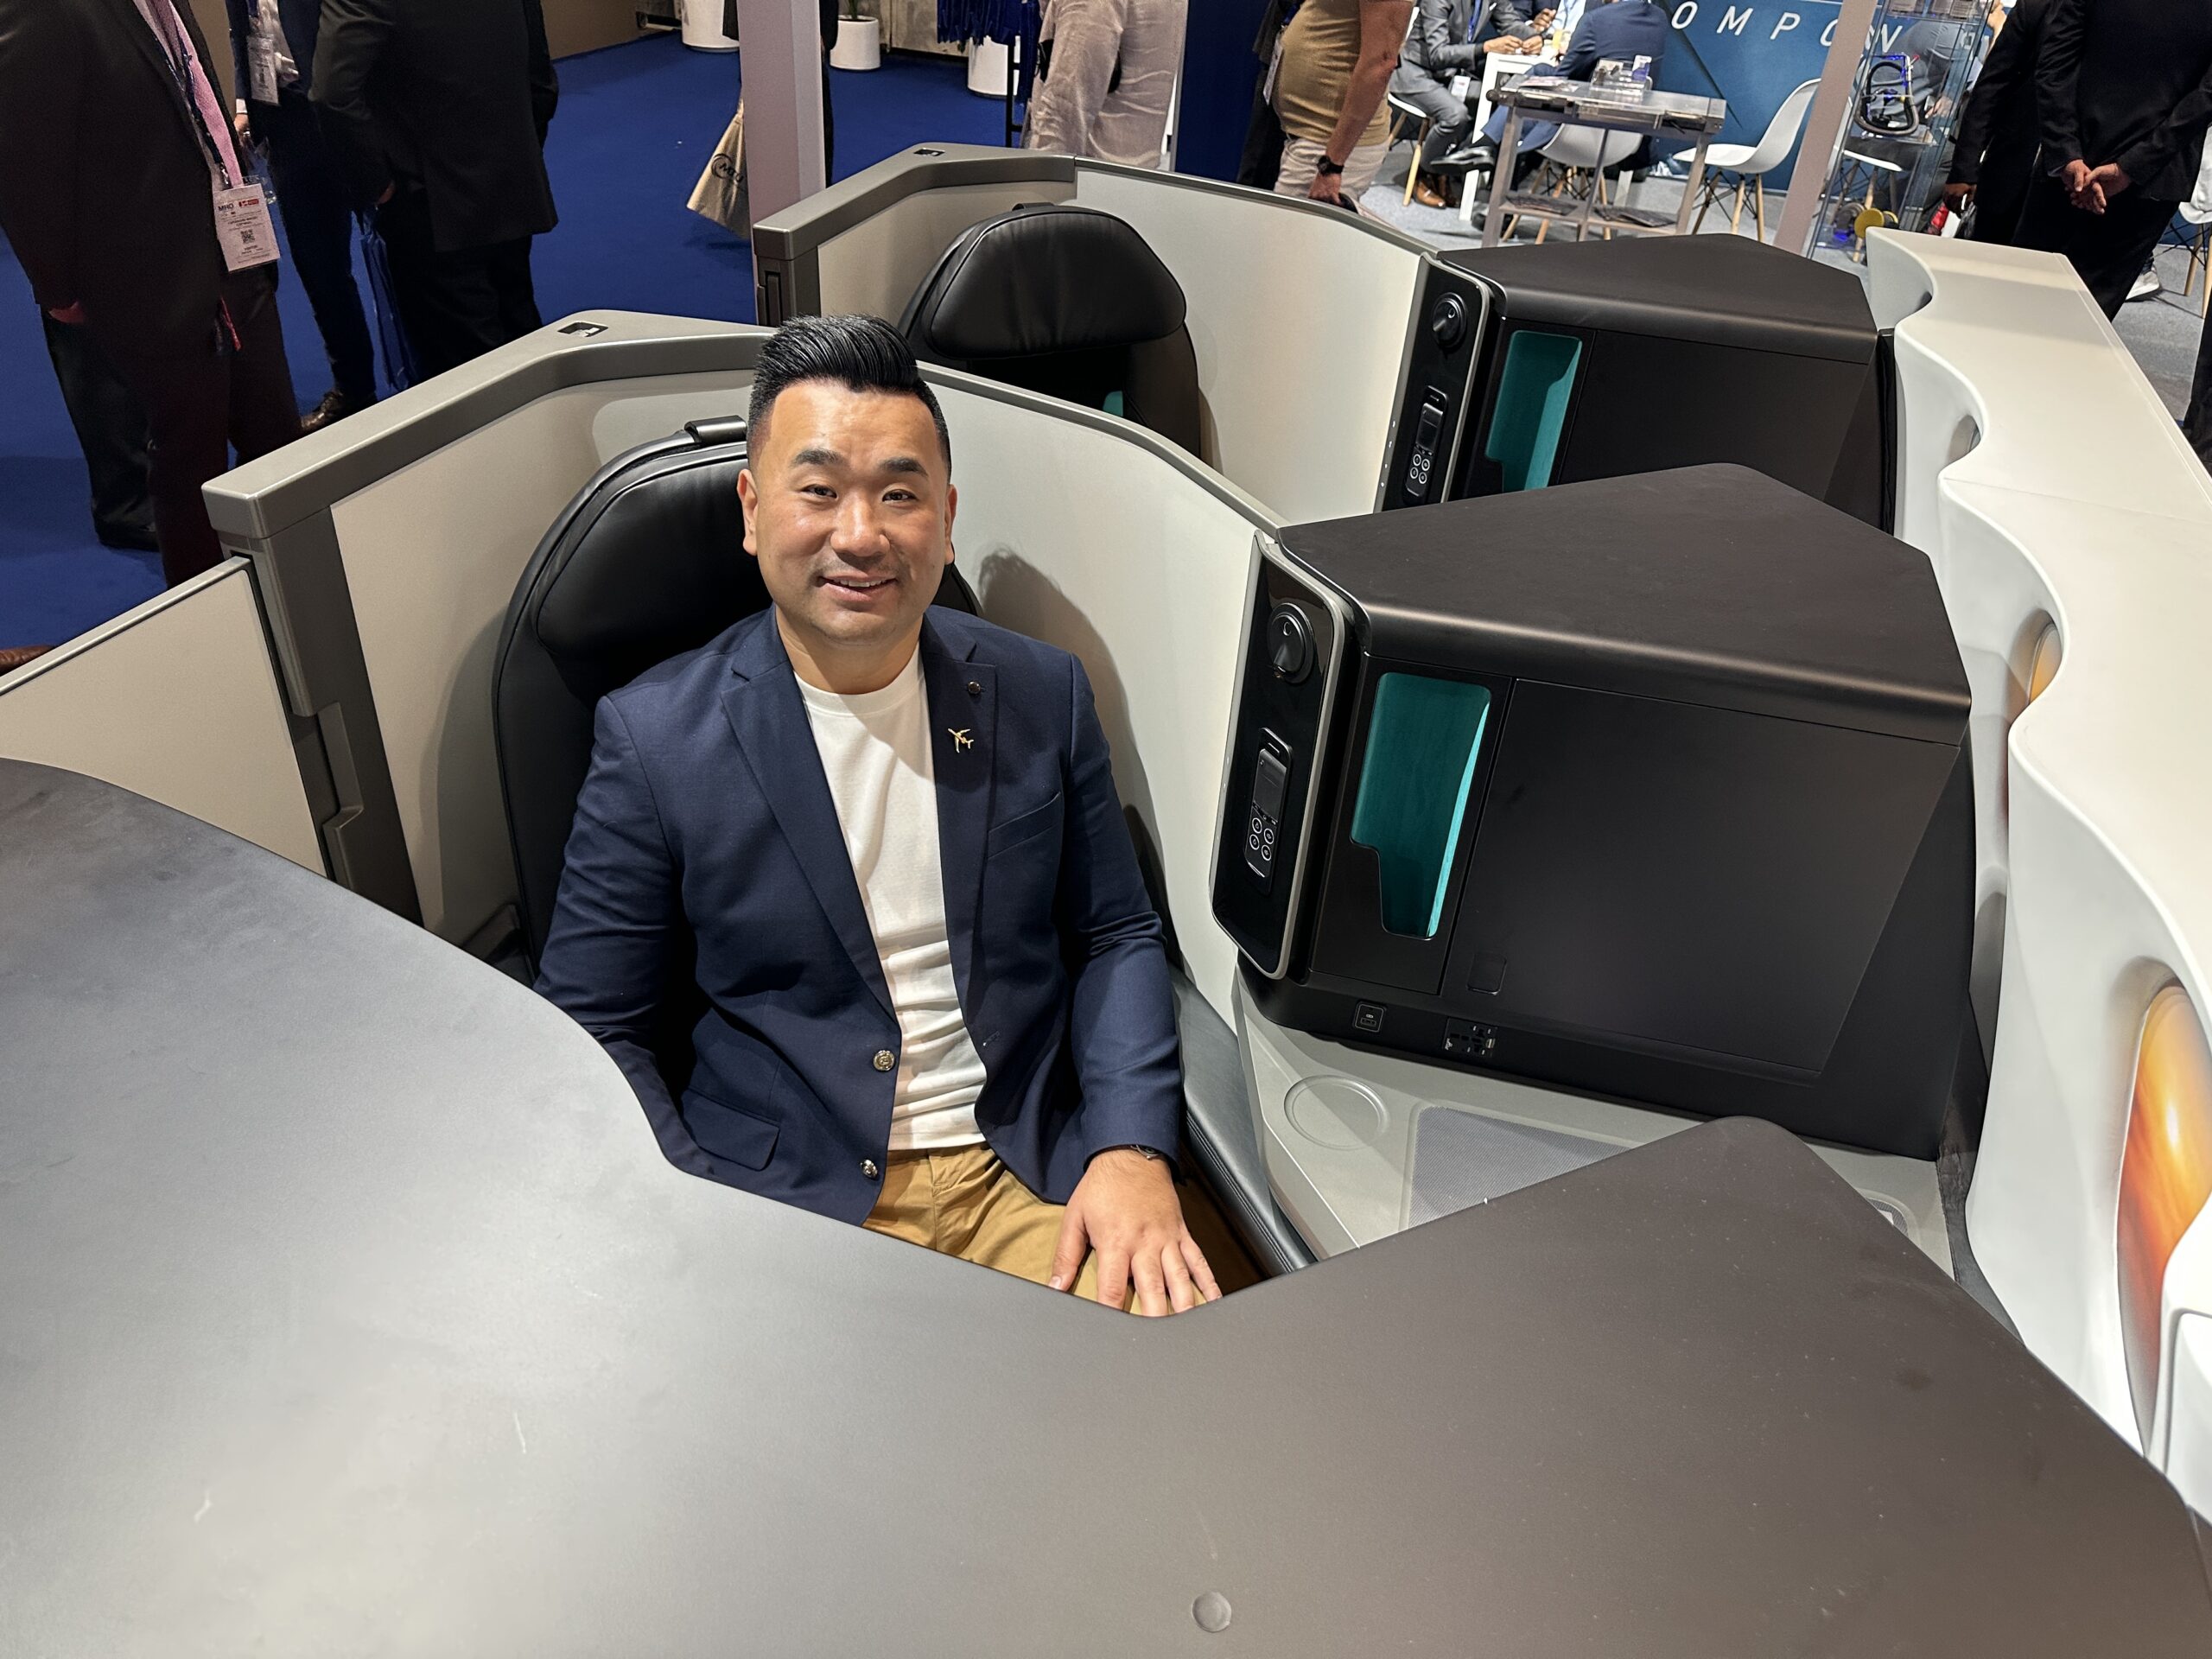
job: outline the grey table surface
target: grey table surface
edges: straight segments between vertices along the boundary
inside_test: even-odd
[[[520,986],[335,887],[192,820],[71,774],[0,761],[0,1650],[35,1655],[1367,1654],[2201,1656],[2212,1648],[2212,1604],[2196,1529],[2171,1489],[1818,1161],[1777,1129],[1738,1122],[1696,1129],[1160,1323],[1138,1320],[675,1173],[597,1047]],[[1227,1628],[1204,1630],[1192,1611],[1209,1594],[1227,1604]]]

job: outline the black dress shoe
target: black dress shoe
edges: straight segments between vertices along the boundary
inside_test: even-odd
[[[303,434],[315,433],[368,406],[374,399],[363,400],[351,397],[334,388],[326,393],[316,407],[302,419],[301,429]]]
[[[120,550],[156,552],[160,550],[156,535],[151,525],[117,524],[95,527],[97,538],[105,546]]]

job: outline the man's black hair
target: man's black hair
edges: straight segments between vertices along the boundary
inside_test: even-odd
[[[876,391],[914,396],[928,409],[950,471],[950,435],[942,410],[903,336],[892,324],[873,315],[798,316],[785,323],[764,346],[756,365],[748,408],[748,430],[756,436],[764,433],[774,400],[790,385],[810,380],[834,380],[857,392]]]

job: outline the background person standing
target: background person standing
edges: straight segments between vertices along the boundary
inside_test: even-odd
[[[2203,137],[2212,120],[2212,6],[2204,0],[2051,0],[2036,73],[2043,152],[2016,238],[2016,245],[2066,255],[2108,318],[2116,315],[2166,226],[2195,188]]]
[[[264,204],[254,238],[245,240],[238,191],[253,196],[190,9],[167,0],[0,0],[0,221],[47,315],[64,325],[86,327],[146,414],[154,512],[166,579],[173,585],[210,569],[224,556],[202,501],[202,485],[231,467],[297,437],[300,425],[275,302],[276,265],[252,262],[276,251]],[[219,211],[233,227],[229,256],[218,229]]]
[[[353,270],[353,225],[344,181],[324,143],[309,95],[321,0],[227,0],[237,91],[234,125],[239,142],[263,147],[296,274],[308,299],[332,372],[333,386],[302,423],[311,432],[375,403],[377,392],[372,340]]]
[[[557,222],[542,146],[559,96],[538,0],[324,0],[310,85],[325,135],[359,208],[372,209],[387,251],[394,304],[423,378],[454,366],[541,327],[531,273],[531,239]]]
[[[1283,35],[1273,102],[1284,134],[1274,193],[1354,207],[1376,175],[1389,148],[1384,96],[1411,18],[1411,0],[1305,0]]]
[[[2029,193],[2035,181],[2041,137],[2035,74],[2050,0],[2019,0],[2004,20],[1965,105],[1956,134],[1953,169],[1943,194],[1954,213],[1973,202],[1975,213],[1968,234],[1974,240],[2010,245],[2018,229]]]

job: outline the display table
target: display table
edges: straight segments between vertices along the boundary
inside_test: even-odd
[[[1497,154],[1482,234],[1484,246],[1497,247],[1507,218],[1526,218],[1574,226],[1579,241],[1594,226],[1605,232],[1688,234],[1711,142],[1726,123],[1726,101],[1651,90],[1637,99],[1584,83],[1531,75],[1493,89],[1491,101],[1508,113]],[[1568,126],[1648,135],[1694,137],[1695,147],[1681,207],[1673,219],[1624,205],[1599,203],[1595,194],[1569,208],[1561,208],[1554,198],[1513,192],[1511,187],[1522,124],[1529,120],[1553,121]],[[1472,198],[1463,198],[1462,216],[1471,225]]]
[[[0,1651],[113,1659],[245,1653],[720,1656],[739,1653],[1344,1655],[1389,1650],[1685,1658],[1763,1653],[2201,1656],[2212,1643],[2212,1605],[2195,1529],[2171,1489],[1819,1161],[1778,1130],[1738,1122],[1696,1128],[1165,1322],[1142,1321],[676,1172],[662,1161],[620,1076],[584,1034],[517,983],[308,873],[175,813],[73,774],[0,761],[0,1038],[10,1067],[0,1135]]]

